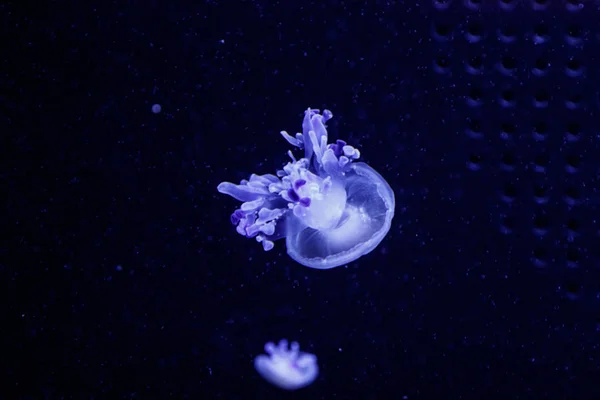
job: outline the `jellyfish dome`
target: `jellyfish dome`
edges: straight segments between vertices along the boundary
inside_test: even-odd
[[[291,161],[275,174],[260,175],[252,174],[248,180],[242,180],[239,185],[223,181],[217,188],[219,192],[229,195],[243,203],[230,217],[239,234],[255,239],[262,244],[265,251],[272,250],[275,240],[285,237],[287,250],[290,257],[304,266],[319,269],[328,269],[347,264],[370,252],[377,247],[389,231],[395,208],[394,193],[382,176],[365,163],[355,162],[360,156],[360,152],[342,140],[328,144],[328,135],[325,123],[334,115],[328,110],[321,111],[307,108],[302,125],[304,133],[297,133],[294,137],[282,130],[281,135],[292,145],[304,150],[304,158],[297,159],[288,151]]]
[[[319,369],[317,363],[317,359],[315,355],[298,351],[301,348],[297,342],[292,342],[288,348],[288,340],[282,339],[277,346],[271,342],[266,343],[264,347],[265,351],[268,355],[260,355],[255,358],[254,364],[256,369],[261,376],[270,383],[283,389],[290,390],[296,390],[310,385],[317,377],[319,373]]]

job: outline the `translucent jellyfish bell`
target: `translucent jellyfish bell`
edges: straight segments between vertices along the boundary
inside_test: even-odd
[[[328,109],[322,112],[308,108],[305,113],[303,124],[303,133],[297,133],[294,138],[284,131],[280,133],[290,144],[304,150],[304,157],[298,160],[288,151],[291,160],[275,175],[251,175],[249,180],[242,180],[239,185],[223,182],[217,188],[219,192],[229,195],[244,203],[231,216],[231,222],[237,226],[237,232],[248,237],[255,237],[266,251],[273,249],[275,240],[286,237],[287,253],[297,262],[311,268],[328,269],[349,263],[370,252],[380,243],[389,231],[395,208],[394,193],[383,177],[365,163],[355,162],[360,156],[360,152],[342,140],[329,144],[325,122],[334,116]]]
[[[256,357],[254,364],[257,371],[262,377],[270,383],[283,389],[290,390],[294,390],[302,388],[311,384],[317,378],[319,371],[316,357],[312,354],[299,352],[299,343],[293,341],[289,349],[287,340],[281,340],[277,346],[273,343],[269,342],[264,346],[265,352],[269,355],[260,355]]]

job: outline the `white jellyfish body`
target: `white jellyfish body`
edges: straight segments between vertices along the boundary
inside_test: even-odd
[[[290,390],[296,390],[309,385],[317,378],[319,371],[317,363],[317,358],[312,354],[300,352],[298,342],[292,342],[289,348],[287,340],[281,340],[277,346],[271,342],[267,343],[264,348],[267,355],[260,355],[255,358],[254,364],[257,371],[262,377],[270,383],[283,389]]]
[[[223,181],[217,188],[219,192],[229,195],[244,203],[231,216],[231,222],[237,226],[237,232],[248,237],[255,237],[257,241],[262,243],[265,251],[272,250],[275,240],[285,237],[288,254],[297,262],[311,268],[328,269],[349,263],[370,252],[381,242],[390,229],[395,207],[394,193],[383,177],[365,163],[355,162],[360,156],[360,152],[342,140],[329,144],[325,122],[333,117],[329,110],[319,111],[308,108],[305,113],[302,132],[293,137],[283,130],[281,134],[289,143],[305,151],[304,157],[298,160],[288,151],[291,160],[275,175],[251,175],[249,180],[242,180],[239,185]]]

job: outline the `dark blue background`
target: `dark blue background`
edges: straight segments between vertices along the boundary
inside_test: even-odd
[[[5,45],[2,58],[2,187],[8,187],[3,220],[8,234],[2,245],[0,395],[6,399],[201,398],[419,399],[536,399],[599,398],[600,291],[597,176],[599,169],[600,12],[596,1],[586,1],[582,9],[563,1],[397,1],[205,1],[48,2],[36,6],[15,2],[2,6]],[[288,146],[278,131],[298,132],[306,107],[331,109],[330,135],[359,147],[365,161],[387,178],[396,195],[397,212],[388,236],[374,252],[345,267],[324,271],[303,268],[286,256],[284,241],[268,254],[255,242],[237,235],[228,218],[238,203],[216,192],[218,182],[245,179],[252,173],[272,173],[286,162]],[[321,373],[314,385],[290,395],[270,386],[254,371],[252,361],[268,340],[293,339],[318,357]],[[163,105],[160,115],[150,112],[154,103]]]

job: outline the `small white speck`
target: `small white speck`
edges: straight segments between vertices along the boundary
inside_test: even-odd
[[[116,268],[117,271],[122,271],[123,269],[124,268],[120,265],[117,265]]]
[[[162,108],[161,109],[161,105],[157,104],[154,104],[152,107],[152,112],[156,114],[160,113]]]

